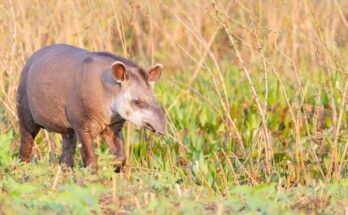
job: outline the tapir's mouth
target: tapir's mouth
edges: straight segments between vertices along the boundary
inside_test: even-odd
[[[153,132],[161,135],[165,135],[163,133],[159,132],[155,129],[154,128],[151,124],[146,122],[145,124],[144,122],[144,126],[151,130]]]
[[[149,128],[152,132],[156,132],[156,131],[151,124],[147,123],[144,123],[145,127]]]

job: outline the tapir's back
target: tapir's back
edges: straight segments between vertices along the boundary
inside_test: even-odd
[[[66,106],[67,100],[78,99],[75,94],[79,87],[78,85],[82,83],[81,77],[81,73],[84,69],[84,61],[88,60],[91,53],[82,49],[66,45],[53,45],[42,49],[33,54],[31,58],[28,61],[22,73],[21,82],[18,91],[18,97],[21,95],[23,105],[28,105],[28,108],[33,119],[36,123],[49,130],[53,130],[59,132],[64,132],[70,128],[71,128],[66,112]]]

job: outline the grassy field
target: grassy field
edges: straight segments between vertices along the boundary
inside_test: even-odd
[[[299,1],[243,0],[227,1],[158,1],[106,1],[70,0],[54,1],[32,0],[0,0],[0,151],[0,214],[40,214],[44,212],[55,214],[191,214],[195,213],[214,214],[238,213],[247,214],[311,213],[348,214],[348,209],[348,94],[348,0]],[[27,164],[20,163],[18,158],[19,134],[15,103],[16,91],[20,72],[26,60],[35,50],[53,43],[65,43],[96,51],[107,51],[131,58],[146,68],[158,62],[164,64],[164,74],[155,91],[166,113],[169,135],[161,137],[127,123],[123,131],[128,159],[125,168],[119,175],[113,172],[112,157],[106,144],[99,140],[95,141],[95,150],[98,156],[99,171],[95,174],[89,169],[83,167],[79,151],[75,159],[75,167],[72,171],[59,165],[61,146],[61,135],[41,131],[36,139],[31,162]]]

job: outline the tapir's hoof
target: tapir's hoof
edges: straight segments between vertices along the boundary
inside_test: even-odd
[[[123,169],[125,165],[126,159],[119,159],[115,161],[114,168],[114,172],[116,173],[120,173],[122,169]]]

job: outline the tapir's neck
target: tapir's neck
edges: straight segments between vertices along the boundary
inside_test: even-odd
[[[120,92],[121,91],[120,84],[116,82],[112,76],[110,69],[107,69],[102,72],[101,78],[104,96],[104,100],[105,116],[107,124],[112,124],[120,122],[122,122],[123,119],[113,107],[113,103],[114,103],[116,97]]]
[[[126,120],[123,118],[117,113],[112,113],[111,118],[111,124],[123,124]]]

